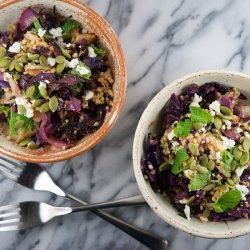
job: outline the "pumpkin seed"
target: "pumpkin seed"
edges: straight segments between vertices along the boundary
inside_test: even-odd
[[[19,106],[18,104],[18,113],[23,114],[27,113],[26,112],[26,110],[25,106],[20,104]]]
[[[28,56],[27,55],[23,55],[19,57],[19,61],[23,63],[28,63]]]
[[[49,111],[50,110],[49,105],[49,103],[47,102],[43,104],[42,104],[39,110],[40,110],[40,112],[44,113]]]
[[[39,62],[41,66],[46,67],[48,66],[47,58],[43,55],[42,54],[39,58]]]
[[[6,56],[6,49],[3,47],[1,47],[0,50],[0,58],[2,58]]]
[[[197,164],[196,160],[194,160],[190,163],[189,168],[192,169],[196,169]]]
[[[227,183],[232,186],[236,185],[235,184],[234,181],[230,178],[227,178]]]
[[[72,58],[71,57],[68,51],[62,47],[60,47],[61,51],[63,55],[64,56],[68,59]]]
[[[27,146],[28,149],[32,149],[33,150],[37,148],[38,147],[36,143],[32,141],[30,141]]]
[[[193,143],[189,143],[188,146],[188,147],[192,154],[197,155],[199,154],[199,151],[197,146]]]
[[[13,71],[15,67],[15,62],[16,64],[15,60],[12,60],[9,65],[9,71]]]
[[[185,204],[189,205],[193,203],[195,199],[195,196],[191,196],[187,201],[187,203]]]
[[[219,117],[215,117],[214,119],[214,123],[213,121],[215,127],[218,129],[220,129],[222,125],[222,121]]]
[[[234,171],[235,170],[237,166],[237,162],[234,160],[233,160],[230,165],[231,172],[232,171]]]
[[[32,61],[38,59],[39,58],[39,54],[34,54],[28,53],[27,55],[28,59]]]
[[[58,64],[56,68],[56,72],[57,74],[61,74],[65,68],[66,64],[65,63],[61,63],[59,64]]]
[[[23,71],[23,66],[17,62],[15,62],[15,66],[14,64],[16,71],[21,72]]]
[[[207,166],[208,162],[208,157],[206,155],[202,155],[200,158],[200,164],[203,166]]]
[[[220,110],[222,114],[223,113],[224,115],[231,116],[232,114],[232,113],[231,109],[225,106],[221,106]]]
[[[211,171],[214,169],[215,165],[214,161],[210,160],[207,165],[207,168]]]
[[[14,127],[16,129],[23,127],[24,123],[24,121],[23,120],[19,120],[15,122]]]
[[[19,147],[20,146],[24,147],[25,146],[33,140],[31,138],[27,138],[25,139],[19,143]]]
[[[61,64],[61,63],[65,63],[65,57],[63,56],[57,56],[55,60],[56,60],[56,63]]]
[[[43,98],[47,98],[48,96],[48,95],[47,91],[45,87],[41,86],[40,88],[39,86],[39,91],[41,95]]]
[[[248,152],[244,152],[243,151],[242,156],[240,159],[240,163],[241,165],[245,165],[249,160],[249,153]]]
[[[20,78],[20,77],[19,73],[15,72],[13,75],[13,77],[15,80],[19,80]]]
[[[245,152],[246,151],[241,144],[240,146],[239,144],[238,148],[240,151]]]
[[[0,68],[4,68],[8,67],[11,61],[12,60],[8,57],[4,57],[0,59]]]
[[[243,148],[247,151],[249,151],[250,147],[250,138],[245,138],[242,144]]]
[[[196,122],[192,124],[192,126],[194,130],[198,130],[204,127],[204,124],[201,122]]]
[[[197,171],[200,173],[204,174],[208,172],[208,169],[207,168],[200,165],[197,167]]]
[[[233,120],[235,118],[233,116],[223,115],[221,117],[226,120]]]
[[[227,192],[229,189],[227,185],[222,185],[218,187],[220,188],[219,189],[222,191]]]
[[[29,87],[28,88],[25,93],[26,97],[27,97],[31,98],[33,95],[35,91],[35,87],[36,86],[32,85]]]
[[[204,191],[209,191],[216,187],[216,184],[212,183],[210,184],[209,184],[202,188]]]
[[[55,112],[57,110],[58,106],[58,99],[54,96],[50,98],[49,103],[49,107],[52,112]]]
[[[236,160],[239,161],[242,155],[242,151],[240,150],[236,147],[233,149],[233,155]]]
[[[161,164],[159,168],[159,171],[164,171],[169,167],[169,163],[167,162],[165,162]]]
[[[202,216],[206,218],[208,218],[210,216],[211,210],[207,208],[203,211],[203,212]]]
[[[35,99],[32,103],[32,105],[30,106],[35,107],[39,107],[46,101],[43,99]]]
[[[232,176],[233,181],[237,184],[241,181],[240,180],[239,176],[235,173],[233,173]]]

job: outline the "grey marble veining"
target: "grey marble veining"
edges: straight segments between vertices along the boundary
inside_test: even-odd
[[[133,173],[131,155],[133,136],[139,118],[150,99],[165,85],[184,74],[199,70],[226,68],[250,73],[250,2],[246,0],[214,0],[208,1],[188,0],[178,0],[174,1],[166,0],[88,0],[82,1],[104,16],[118,34],[126,56],[128,73],[128,90],[125,104],[122,112],[114,128],[100,144],[85,154],[65,162],[56,163],[51,165],[47,164],[48,169],[61,186],[89,202],[95,202],[138,194],[139,192]],[[42,227],[22,232],[0,233],[0,250],[25,250],[29,249],[43,250],[114,249],[145,249],[145,247],[111,225],[88,212],[56,219]],[[189,235],[173,228],[165,223],[146,206],[109,209],[109,212],[127,221],[159,234],[170,240],[170,250],[246,250],[250,249],[250,236],[245,236],[233,239],[223,240],[205,239]],[[30,191],[0,177],[0,205],[32,199],[47,202],[58,205],[71,205],[61,198],[43,193]]]

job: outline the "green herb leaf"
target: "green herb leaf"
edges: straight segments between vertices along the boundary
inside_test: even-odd
[[[83,87],[83,83],[79,82],[81,83],[78,83],[72,86],[71,88],[73,91],[78,93],[82,91]]]
[[[71,70],[71,73],[75,75],[77,75],[85,79],[89,79],[91,75],[91,71],[89,67],[84,63],[80,61],[79,62],[79,63],[76,67]],[[86,68],[89,69],[89,73],[87,74],[82,75],[77,69],[78,66],[81,66]]]
[[[216,213],[221,213],[229,210],[237,206],[239,203],[241,199],[241,192],[238,190],[231,190],[229,191],[220,197],[218,201],[214,204],[213,203],[213,207]]]
[[[225,171],[230,172],[230,165],[234,158],[232,154],[228,151],[225,151],[221,153],[221,159],[224,163],[224,167]]]
[[[17,129],[15,127],[15,123],[18,121],[22,120],[24,123],[22,129],[25,130],[29,129],[34,130],[35,126],[32,119],[26,117],[26,116],[13,112],[10,113],[9,128],[9,132],[10,136],[16,135],[17,133]]]
[[[43,98],[41,94],[40,95],[40,91],[37,83],[35,86],[35,90],[32,97],[34,98],[32,99],[38,99]]]
[[[190,119],[186,119],[186,120],[178,122],[177,126],[174,128],[174,132],[176,136],[181,137],[183,137],[189,135],[191,130],[192,123]]]
[[[96,47],[94,44],[91,44],[90,47],[91,47],[95,50],[94,51],[98,56],[103,57],[105,56],[106,52],[101,48]]]
[[[198,190],[202,188],[206,185],[210,178],[210,174],[212,173],[208,172],[206,173],[196,173],[188,186],[191,191],[193,191]]]
[[[176,157],[173,164],[171,168],[171,172],[174,174],[177,174],[181,172],[185,169],[183,165],[183,161],[184,162],[189,159],[189,157],[185,149],[183,148],[181,149],[179,149],[176,153]]]
[[[10,111],[10,107],[6,106],[0,106],[0,115],[2,113],[6,116],[4,117],[8,117],[8,115]]]
[[[33,23],[36,30],[37,33],[39,29],[42,29],[42,27],[37,17],[34,17],[33,19]]]
[[[190,107],[191,115],[191,121],[194,122],[201,122],[205,124],[211,122],[212,120],[212,115],[207,111],[199,107],[193,106]]]
[[[81,27],[81,24],[75,20],[73,19],[68,19],[63,25],[61,28],[62,28],[63,34],[64,35],[65,35],[69,34],[72,29],[79,28]]]

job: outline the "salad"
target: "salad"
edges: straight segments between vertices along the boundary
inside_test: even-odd
[[[78,140],[100,128],[104,121],[107,112],[111,110],[113,98],[113,78],[112,71],[109,65],[105,50],[99,46],[98,37],[94,34],[89,32],[77,21],[69,17],[62,16],[55,10],[42,10],[38,12],[29,7],[23,11],[18,22],[10,25],[9,31],[0,33],[0,120],[1,126],[8,126],[6,137],[22,147],[33,149],[48,145],[62,149],[72,147]]]
[[[243,103],[247,98],[235,88],[224,86],[214,81],[200,86],[193,84],[187,87],[180,96],[173,94],[165,106],[163,129],[163,134],[148,134],[146,152],[141,166],[145,179],[149,181],[154,191],[168,196],[181,215],[189,220],[192,216],[198,218],[203,222],[210,221],[231,221],[243,218],[248,218],[250,213],[250,160],[249,156],[250,144],[250,106]]]

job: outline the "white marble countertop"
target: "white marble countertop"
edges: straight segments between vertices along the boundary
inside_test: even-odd
[[[226,68],[250,73],[250,2],[246,0],[223,0],[219,1],[179,0],[174,1],[166,0],[104,0],[83,1],[106,18],[120,38],[127,59],[128,79],[128,88],[126,100],[123,110],[115,126],[105,139],[97,146],[85,154],[65,162],[48,165],[48,169],[62,186],[69,191],[90,202],[96,202],[139,194],[133,171],[131,156],[133,137],[139,117],[149,101],[162,87],[171,81],[183,75],[197,70]],[[145,247],[125,234],[89,212],[85,212],[56,219],[44,226],[23,232],[0,233],[0,250],[12,249],[25,250],[29,249],[38,250],[46,249],[51,250],[108,249],[145,249]],[[114,209],[109,212],[125,220],[163,236],[170,241],[170,250],[227,250],[250,249],[250,236],[245,236],[233,239],[223,240],[205,239],[189,235],[173,228],[165,223],[146,206]],[[59,205],[66,204],[63,199],[43,193],[31,191],[0,177],[0,205],[32,199]]]

